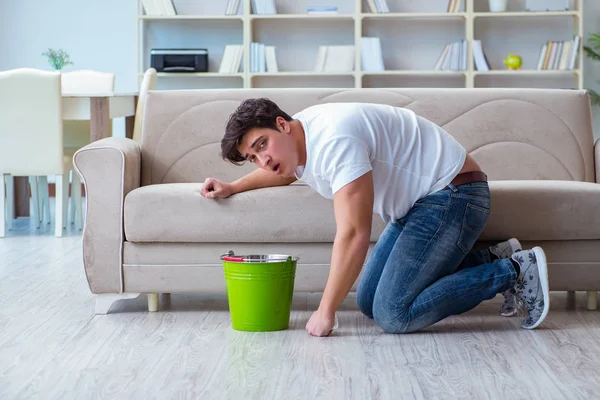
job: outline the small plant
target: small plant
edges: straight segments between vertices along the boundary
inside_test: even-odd
[[[587,56],[591,59],[596,61],[600,61],[600,34],[591,34],[589,38],[589,42],[591,46],[584,46],[583,48]],[[595,91],[591,89],[587,89],[589,93],[592,104],[596,105],[600,104],[600,95]]]
[[[50,48],[46,52],[42,53],[43,56],[47,56],[49,64],[56,70],[62,70],[65,66],[74,64],[69,59],[69,54],[62,49],[55,50]]]

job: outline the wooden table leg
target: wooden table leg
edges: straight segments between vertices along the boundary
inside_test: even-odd
[[[125,118],[125,122],[126,126],[125,128],[126,138],[133,139],[134,127],[135,119],[135,115],[131,116],[129,116]],[[134,110],[138,110],[137,109],[138,96],[134,96]]]
[[[110,136],[110,124],[111,122],[109,113],[110,109],[109,101],[109,97],[92,97],[90,100],[90,141],[93,142]]]
[[[29,201],[30,197],[29,192],[28,177],[13,177],[14,181],[14,218],[21,217],[30,217],[30,212]]]

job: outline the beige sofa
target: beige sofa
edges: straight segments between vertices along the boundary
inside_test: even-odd
[[[594,148],[589,98],[584,91],[497,89],[237,89],[225,90],[151,91],[147,97],[142,126],[143,138],[141,146],[129,139],[109,138],[94,142],[76,153],[74,162],[86,185],[87,211],[83,240],[84,266],[91,291],[98,295],[97,313],[106,313],[113,301],[148,293],[150,311],[157,309],[157,293],[198,292],[226,292],[219,256],[232,249],[238,254],[279,253],[300,256],[295,287],[296,291],[322,291],[326,281],[335,229],[332,202],[322,198],[302,183],[241,193],[223,200],[207,200],[198,193],[205,178],[214,177],[230,181],[251,171],[253,166],[236,167],[220,159],[220,143],[226,119],[243,99],[250,97],[269,97],[290,114],[314,104],[328,102],[378,102],[408,108],[442,126],[462,143],[480,163],[491,180],[492,212],[479,246],[517,236],[526,247],[541,244],[548,254],[551,290],[588,291],[589,308],[595,308],[597,291],[600,287],[600,185],[596,184],[600,175],[600,146]],[[385,226],[376,214],[371,238],[373,245]]]

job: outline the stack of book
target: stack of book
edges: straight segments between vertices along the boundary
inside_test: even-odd
[[[463,10],[462,5],[462,0],[448,0],[448,4],[447,11],[449,13],[453,13],[460,12]]]
[[[228,0],[226,8],[225,15],[234,15],[238,14],[239,7],[240,3],[240,0]]]
[[[354,70],[355,56],[355,49],[353,45],[340,45],[338,46],[319,46],[314,71],[317,72],[350,72]]]
[[[226,45],[221,62],[219,70],[219,73],[230,74],[236,73],[240,71],[243,55],[243,45]]]
[[[368,5],[371,13],[389,13],[390,11],[386,0],[367,0]]]
[[[441,53],[434,67],[434,70],[443,70],[462,71],[467,70],[467,40],[460,40],[458,41],[447,43]]]
[[[275,5],[275,0],[251,0],[252,4],[253,13],[256,14],[277,14],[276,8]]]
[[[336,6],[307,6],[306,9],[307,14],[338,14],[338,11]]]
[[[580,45],[580,36],[575,35],[573,40],[561,41],[549,41],[542,46],[538,59],[537,70],[571,70],[575,69],[577,62],[577,57]]]
[[[250,73],[275,73],[279,72],[275,52],[275,46],[267,46],[263,43],[255,42],[250,42]]]
[[[173,5],[172,0],[142,0],[142,4],[146,15],[169,16],[173,16],[177,15],[177,14]]]
[[[363,71],[385,71],[383,60],[381,44],[379,37],[361,37],[361,63]]]

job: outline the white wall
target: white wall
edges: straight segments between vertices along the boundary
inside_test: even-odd
[[[137,91],[136,72],[136,2],[132,0],[50,0],[0,0],[0,70],[23,67],[50,69],[46,59],[41,54],[49,48],[63,48],[69,53],[74,64],[64,70],[89,68],[116,74],[115,86],[117,91]]]
[[[57,48],[61,47],[68,51],[75,64],[67,69],[78,69],[87,68],[116,73],[116,91],[137,91],[136,39],[136,0],[0,0],[0,70],[22,67],[49,69],[46,59],[40,54],[50,47]],[[585,39],[591,32],[600,32],[600,0],[586,0],[584,6],[584,17]],[[584,66],[584,83],[586,87],[600,90],[600,62],[593,62],[586,59]],[[594,116],[596,136],[600,138],[600,107],[594,107]],[[481,3],[486,0],[474,0]]]

